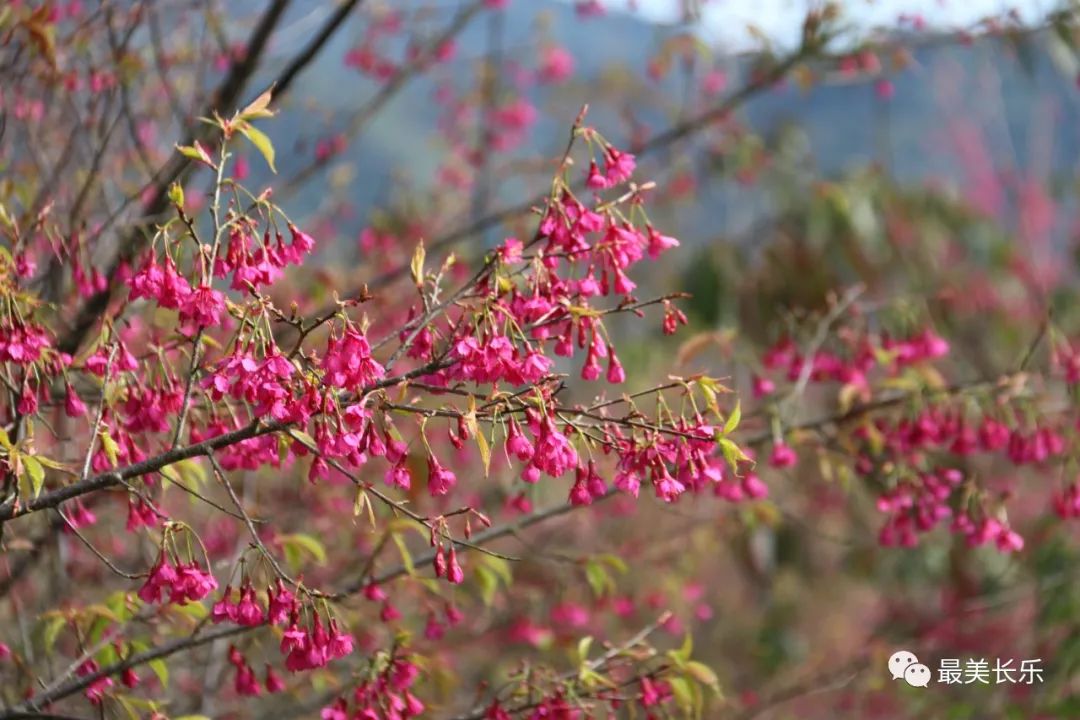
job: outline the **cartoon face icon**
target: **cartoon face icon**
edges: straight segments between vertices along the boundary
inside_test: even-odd
[[[931,677],[931,672],[928,666],[917,662],[908,665],[904,672],[903,676],[909,685],[916,687],[925,687],[929,684]]]
[[[918,663],[918,658],[911,652],[905,650],[901,650],[892,654],[888,662],[888,666],[894,680],[899,679],[904,677],[904,673],[908,666]]]

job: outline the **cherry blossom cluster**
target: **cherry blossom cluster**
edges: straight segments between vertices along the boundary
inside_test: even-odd
[[[941,371],[935,366],[949,357],[949,343],[927,327],[905,338],[861,332],[839,334],[845,347],[838,353],[818,349],[806,358],[790,338],[781,339],[762,355],[765,373],[753,377],[753,394],[767,402],[780,396],[778,382],[838,383],[849,400],[856,398],[870,406],[879,399],[877,385],[893,381],[910,369],[938,384],[930,389],[931,401],[908,413],[887,412],[893,402],[885,402],[880,413],[868,413],[851,434],[858,445],[853,464],[856,472],[872,483],[885,483],[877,499],[877,509],[887,517],[878,537],[882,546],[915,547],[921,535],[943,525],[973,547],[989,544],[1006,553],[1022,550],[1025,540],[1008,523],[1004,505],[1009,493],[996,499],[967,467],[977,457],[988,463],[1001,458],[1017,468],[1029,465],[1039,469],[1064,457],[1067,450],[1067,431],[1058,421],[1033,415],[1029,423],[1016,423],[1018,409],[1011,406],[1008,396],[992,397],[977,414],[964,404],[965,386],[941,390]],[[796,450],[779,438],[774,444],[768,463],[775,468],[793,467],[798,461]],[[1073,516],[1077,492],[1070,485],[1054,496],[1054,509],[1064,517]]]
[[[237,695],[244,697],[259,696],[262,692],[263,686],[259,681],[254,670],[249,664],[241,652],[234,646],[230,646],[228,653],[228,660],[235,670],[233,686]],[[271,694],[283,691],[286,687],[282,678],[274,670],[270,664],[266,664],[264,680],[266,691]]]
[[[651,718],[664,717],[673,710],[674,694],[671,685],[667,680],[645,674],[632,683],[626,683],[617,690],[607,689],[596,692],[590,700],[588,709],[584,708],[582,702],[560,686],[538,700],[523,707],[495,700],[484,711],[484,720],[511,720],[515,717],[523,717],[529,720],[543,720],[547,718],[558,718],[568,720],[583,720],[588,717],[593,717],[598,706],[611,713],[617,713],[628,706],[644,710],[644,717]]]
[[[88,685],[84,691],[84,695],[93,705],[98,706],[102,703],[105,693],[115,685],[113,679],[107,676],[102,676],[94,680]],[[97,672],[100,668],[98,663],[94,659],[89,659],[80,663],[76,670],[76,675],[80,677],[88,676]]]
[[[586,351],[579,377],[588,382],[604,378],[609,384],[621,385],[627,376],[602,323],[607,311],[592,305],[603,298],[621,298],[622,305],[632,304],[636,284],[627,273],[641,260],[654,259],[679,244],[646,222],[642,228],[631,223],[616,204],[581,200],[567,185],[557,185],[534,239],[527,244],[511,237],[499,247],[476,288],[483,304],[465,305],[451,313],[450,336],[438,343],[439,324],[414,329],[410,323],[398,334],[402,341],[413,340],[405,355],[415,361],[446,365],[422,377],[423,382],[442,387],[463,383],[537,387],[531,403],[512,408],[504,420],[506,454],[525,464],[520,475],[526,483],[536,483],[544,474],[554,479],[575,471],[570,497],[574,504],[586,504],[606,494],[609,488],[593,461],[581,457],[582,432],[560,419],[547,382],[558,357],[571,358],[577,349]],[[671,502],[689,487],[699,490],[716,482],[718,494],[732,500],[763,497],[767,491],[753,472],[725,478],[716,441],[717,428],[701,416],[674,421],[670,427],[652,426],[626,433],[616,419],[600,428],[602,452],[619,458],[613,486],[636,496],[642,482],[653,484],[658,497]],[[603,175],[595,163],[590,167],[591,189],[597,191],[628,183],[635,164],[633,156],[612,146],[589,127],[579,133],[605,155]],[[456,477],[432,453],[429,457],[429,490],[434,496],[446,493],[456,484]],[[407,469],[397,464],[386,473],[387,483],[404,488],[410,480]],[[687,320],[665,298],[665,332]],[[642,190],[634,189],[628,194],[633,215],[642,204]],[[469,435],[466,427],[456,438]]]
[[[331,660],[343,658],[353,652],[354,642],[352,635],[341,631],[336,619],[330,619],[326,626],[317,612],[312,613],[313,618],[309,627],[305,628],[299,625],[298,614],[294,611],[290,617],[290,623],[283,634],[280,649],[285,656],[285,666],[291,673],[325,667]]]
[[[865,397],[870,388],[868,376],[873,369],[880,368],[887,374],[895,376],[908,367],[941,359],[949,354],[949,343],[927,327],[909,338],[896,339],[886,335],[877,338],[863,333],[843,355],[819,349],[808,358],[803,356],[791,338],[783,338],[765,351],[762,356],[762,364],[767,373],[755,377],[754,393],[758,398],[770,395],[776,390],[776,380],[798,381],[805,373],[809,382],[835,382],[850,386]]]
[[[211,620],[216,623],[227,621],[251,627],[267,623],[277,625],[283,623],[299,611],[299,606],[295,596],[284,584],[281,578],[276,578],[274,587],[266,588],[267,603],[265,609],[259,604],[256,590],[249,581],[238,589],[239,599],[233,602],[233,590],[231,586],[227,586],[211,610]]]
[[[267,229],[260,242],[253,234],[254,229],[250,219],[235,218],[231,225],[225,253],[213,257],[213,275],[220,278],[231,277],[230,289],[243,292],[270,285],[280,278],[284,269],[290,264],[299,265],[315,246],[313,238],[290,224],[291,242],[286,244],[281,233],[276,233],[273,241]],[[156,254],[151,254],[131,279],[130,299],[150,298],[163,308],[178,310],[181,323],[190,323],[196,327],[217,326],[225,309],[225,296],[221,291],[211,287],[206,277],[194,287],[185,275],[180,272],[173,258],[167,255],[163,263],[159,263]]]
[[[341,696],[331,705],[322,709],[320,717],[324,720],[403,720],[421,715],[427,708],[410,690],[420,674],[420,668],[406,655],[399,655],[387,661],[381,661],[384,666],[380,668],[378,661],[373,665],[371,678],[357,685],[351,694],[351,700]]]
[[[158,264],[156,257],[151,256],[131,280],[131,299],[152,298],[160,307],[178,310],[182,322],[190,322],[198,326],[217,325],[224,310],[224,295],[219,291],[202,284],[194,289],[188,281],[177,269],[175,264],[171,258],[167,258],[163,266]]]
[[[215,623],[229,622],[246,627],[256,627],[267,624],[284,627],[280,648],[286,669],[293,673],[325,667],[331,660],[343,658],[352,652],[355,643],[352,635],[340,630],[337,619],[331,618],[325,623],[316,608],[312,605],[308,627],[302,625],[303,606],[296,596],[278,577],[273,587],[267,587],[265,608],[259,601],[256,590],[248,580],[237,590],[238,598],[234,600],[232,587],[228,585],[212,608],[210,618]],[[234,648],[230,652],[230,661],[236,669],[235,681],[237,692],[243,695],[259,694],[261,687],[255,677],[254,672],[240,651]],[[268,664],[265,685],[268,692],[278,692],[284,685]]]
[[[31,278],[35,268],[21,253],[13,260],[9,253],[1,253],[0,258],[0,361],[11,371],[8,376],[18,389],[18,400],[14,409],[19,415],[29,416],[38,412],[41,401],[49,399],[49,388],[54,378],[64,378],[67,391],[66,411],[69,416],[77,417],[86,407],[67,381],[67,373],[73,362],[71,355],[57,349],[55,335],[34,317],[39,304],[33,296],[25,292],[21,286]]]
[[[217,581],[211,573],[201,568],[194,562],[173,564],[163,551],[159,557],[158,562],[151,568],[148,578],[138,592],[138,597],[148,604],[161,602],[164,598],[164,594],[168,592],[168,602],[181,605],[202,600],[218,587]]]
[[[179,186],[169,192],[175,214],[116,276],[130,289],[102,323],[100,337],[74,361],[35,318],[35,305],[21,297],[22,281],[35,272],[24,258],[0,264],[1,296],[17,311],[0,314],[0,358],[21,393],[18,414],[37,415],[62,392],[63,411],[90,439],[85,472],[71,483],[109,482],[126,503],[127,531],[149,537],[159,553],[136,596],[154,611],[209,601],[211,622],[251,631],[274,626],[285,671],[313,671],[351,655],[358,641],[340,625],[327,599],[357,592],[377,606],[379,619],[393,628],[403,613],[375,572],[375,555],[356,584],[341,593],[310,588],[286,575],[254,529],[251,550],[265,556],[266,577],[249,575],[241,559],[242,583],[219,592],[215,574],[232,543],[207,541],[206,558],[195,560],[196,530],[168,519],[163,495],[181,472],[213,464],[217,487],[235,501],[237,526],[255,527],[224,474],[292,467],[324,487],[300,489],[348,503],[340,484],[399,519],[429,530],[433,575],[456,587],[467,581],[459,556],[470,543],[455,540],[443,515],[451,499],[471,506],[481,490],[480,474],[459,469],[466,443],[475,443],[488,474],[492,452],[504,451],[517,510],[531,512],[524,490],[539,483],[553,484],[572,507],[598,503],[616,492],[637,498],[643,487],[663,503],[706,493],[735,504],[768,498],[751,449],[738,446],[739,410],[718,404],[719,382],[702,375],[623,395],[629,377],[606,325],[607,318],[663,308],[662,332],[669,335],[689,322],[670,297],[639,299],[643,268],[680,244],[654,227],[646,210],[654,185],[635,181],[637,158],[579,121],[531,236],[504,238],[470,273],[429,267],[422,245],[414,256],[408,299],[382,318],[359,313],[367,292],[310,316],[277,307],[272,294],[290,270],[307,263],[317,244],[263,194],[249,195],[237,186],[247,167],[233,158],[233,139],[266,113],[268,98],[219,123],[220,141],[180,149],[217,176],[206,218],[192,217]],[[1047,424],[1020,430],[986,416],[977,431],[946,409],[930,408],[914,418],[880,419],[857,430],[859,473],[876,477],[897,464],[912,472],[893,477],[877,503],[887,518],[882,544],[915,545],[919,534],[947,521],[973,545],[992,543],[1005,552],[1024,546],[992,499],[970,491],[970,479],[939,456],[1000,452],[1016,464],[1043,464],[1065,453],[1063,432]],[[779,384],[839,383],[868,400],[879,375],[891,379],[948,357],[949,344],[930,329],[902,338],[863,335],[835,352],[820,349],[804,354],[788,339],[766,352],[753,394],[772,402]],[[426,709],[412,691],[420,668],[396,647],[390,658],[378,658],[353,692],[322,711],[325,720],[410,718]],[[391,9],[348,55],[348,64],[384,80],[399,70],[376,46],[402,30],[400,14]],[[227,652],[237,696],[284,691],[285,680],[237,642]],[[538,117],[525,97],[512,94],[489,110],[493,148],[512,146]],[[662,716],[675,697],[671,684],[658,677],[633,677],[626,694],[602,691],[595,697],[615,710],[628,701]],[[576,698],[557,687],[528,708],[528,717],[582,717]],[[465,613],[447,599],[440,613],[425,605],[424,639],[437,642]],[[199,449],[118,484],[114,471],[233,434],[236,440]],[[76,532],[110,509],[76,498],[62,501],[66,528]],[[567,79],[573,59],[549,47],[535,78],[552,84]],[[796,467],[799,453],[777,433],[767,460],[774,470]],[[411,234],[368,230],[360,240],[373,252],[393,249]],[[74,282],[87,297],[106,288],[106,277],[75,264]],[[559,605],[555,624],[582,630],[581,612],[570,601]],[[107,674],[86,687],[86,697],[99,704],[115,686]],[[1061,515],[1080,514],[1080,492],[1071,486],[1059,499]],[[501,720],[519,711],[495,700],[486,713]],[[577,167],[570,151],[579,142],[588,145],[588,166]],[[523,625],[514,631],[534,645],[544,629]],[[597,398],[590,406],[569,399],[582,387]],[[41,481],[46,492],[70,481],[57,474]],[[76,670],[83,677],[99,670],[90,660]],[[658,405],[650,414],[637,406],[643,396]],[[450,102],[451,126],[467,127]],[[436,60],[450,57],[452,45],[436,48]],[[176,534],[186,533],[188,552],[180,552]],[[184,487],[196,498],[221,509],[196,489]]]
[[[880,498],[878,508],[890,516],[880,535],[882,544],[912,546],[917,543],[916,534],[929,531],[940,523],[951,520],[950,529],[963,535],[971,547],[992,542],[1003,552],[1021,550],[1023,539],[994,513],[993,509],[977,501],[983,494],[970,492],[973,487],[963,471],[952,465],[977,454],[985,457],[1002,456],[1015,466],[1033,465],[1042,466],[1065,453],[1064,438],[1053,426],[1038,427],[1029,432],[1014,428],[989,415],[974,423],[967,421],[962,414],[942,407],[932,407],[914,417],[891,421],[881,418],[856,430],[855,435],[865,443],[856,461],[856,470],[866,476],[873,476],[883,465],[900,463],[907,467],[920,467],[927,456],[940,458],[926,470],[913,472]],[[957,500],[963,501],[959,510],[955,509]],[[976,504],[969,508],[963,502]]]

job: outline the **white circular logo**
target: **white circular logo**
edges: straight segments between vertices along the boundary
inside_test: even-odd
[[[918,664],[918,658],[911,651],[901,650],[892,654],[888,661],[888,667],[894,680],[904,678],[905,671],[910,665]]]

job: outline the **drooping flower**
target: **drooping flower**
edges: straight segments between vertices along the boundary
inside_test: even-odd
[[[648,235],[648,254],[650,258],[655,260],[663,253],[672,248],[679,246],[679,241],[673,237],[662,235],[650,225],[647,227]]]
[[[782,441],[775,444],[769,460],[770,465],[776,468],[786,468],[795,465],[797,461],[797,456],[793,448],[792,448]]]
[[[66,387],[65,406],[65,412],[68,417],[75,418],[84,416],[86,412],[86,406],[80,398],[77,393],[71,385],[67,383]]]
[[[636,166],[635,156],[629,153],[620,151],[612,146],[608,146],[605,151],[606,177],[610,186],[618,185],[629,180]]]
[[[612,349],[609,355],[609,363],[606,376],[607,381],[612,384],[620,384],[626,381],[626,372]]]
[[[283,691],[285,688],[285,683],[281,678],[272,668],[268,663],[266,666],[266,672],[265,685],[268,692],[272,694]]]
[[[290,224],[289,228],[292,238],[288,256],[289,261],[295,264],[299,264],[303,261],[304,257],[312,251],[316,244],[315,240],[311,236],[304,232],[299,230],[296,226]]]
[[[434,496],[445,495],[456,485],[457,479],[454,473],[440,464],[438,460],[433,455],[428,458],[428,488],[431,495]]]
[[[162,601],[164,591],[169,590],[169,602],[182,605],[201,600],[218,587],[216,580],[212,574],[199,568],[195,563],[182,564],[174,566],[167,561],[163,552],[158,561],[151,570],[147,579],[138,592],[139,597],[147,604]]]
[[[372,357],[370,346],[365,336],[353,328],[349,328],[341,337],[330,339],[320,367],[324,373],[324,380],[329,385],[345,389],[355,389],[371,384],[385,376],[385,368]]]
[[[573,56],[564,48],[559,46],[550,46],[543,51],[541,63],[538,73],[538,78],[542,83],[555,84],[563,82],[573,74],[574,64]]]
[[[516,420],[511,418],[507,427],[507,437],[505,447],[507,454],[516,457],[519,461],[526,462],[533,457],[535,450],[532,444],[522,431]]]
[[[447,578],[450,583],[455,584],[459,584],[463,582],[464,578],[464,573],[462,568],[458,561],[455,547],[451,544],[448,556]]]
[[[224,294],[206,285],[200,285],[185,298],[179,309],[179,315],[181,322],[189,322],[200,327],[215,327],[219,325],[221,315],[225,308],[225,301]]]

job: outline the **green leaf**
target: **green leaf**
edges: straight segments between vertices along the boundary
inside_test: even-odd
[[[209,615],[209,611],[203,603],[199,602],[190,602],[184,605],[172,604],[168,606],[169,611],[189,619],[193,623],[203,620]]]
[[[127,602],[127,593],[123,591],[116,591],[106,599],[105,604],[112,614],[118,618],[121,623],[131,618],[133,614]]]
[[[120,658],[116,648],[113,644],[107,644],[96,654],[96,659],[99,665],[107,667],[116,663],[120,660]]]
[[[464,416],[464,421],[469,433],[475,437],[484,467],[484,474],[486,478],[489,474],[491,455],[490,446],[479,425],[476,413],[476,399],[470,395],[468,412]],[[414,256],[414,273],[422,273],[423,253],[423,247],[422,243],[416,248],[420,258],[418,270],[416,256]]]
[[[668,681],[677,704],[685,711],[689,711],[693,707],[694,701],[694,695],[692,687],[689,681],[682,677],[669,677]]]
[[[194,458],[188,458],[175,463],[176,467],[182,479],[197,486],[203,485],[207,479],[207,475],[205,467]]]
[[[69,466],[42,455],[36,455],[35,458],[45,467],[61,471],[69,471]]]
[[[487,567],[478,564],[475,568],[476,577],[481,592],[481,596],[485,605],[490,607],[494,600],[495,594],[498,589],[498,579],[494,572]]]
[[[426,257],[426,252],[422,239],[415,249],[410,264],[411,275],[415,285],[419,288],[423,286],[424,272],[424,264]],[[475,424],[475,416],[472,418]]]
[[[391,536],[401,555],[403,564],[407,572],[410,576],[415,574],[415,568],[411,554],[408,549],[402,536],[395,531]]]
[[[593,636],[587,636],[580,639],[577,648],[577,657],[579,665],[584,666],[587,662],[590,648],[593,641]]]
[[[159,711],[159,705],[156,701],[113,693],[111,697],[119,701],[132,720],[140,720],[148,714],[153,715]]]
[[[290,433],[296,440],[298,440],[309,449],[317,449],[318,447],[314,439],[306,432],[302,430],[291,430]]]
[[[185,205],[185,196],[183,187],[178,183],[173,182],[169,187],[167,194],[169,201],[177,208],[183,209]]]
[[[679,650],[675,651],[672,651],[672,657],[677,658],[682,662],[680,664],[688,662],[693,652],[693,639],[691,634],[687,633]]]
[[[598,559],[611,567],[621,574],[626,574],[629,570],[628,566],[624,560],[616,555],[609,554],[599,555]]]
[[[66,624],[66,619],[62,616],[54,616],[49,619],[44,628],[43,635],[43,644],[47,653],[51,653],[54,647],[60,632]]]
[[[591,688],[599,684],[604,684],[610,686],[614,685],[611,681],[599,674],[594,670],[586,666],[582,666],[579,672],[579,680],[584,687]]]
[[[590,587],[597,598],[601,597],[609,590],[614,590],[614,582],[603,565],[596,560],[590,559],[587,563],[585,569],[586,578]]]
[[[353,509],[354,517],[359,516],[366,509],[369,521],[372,529],[376,528],[376,521],[372,504],[367,494],[363,489],[358,487]]]
[[[247,120],[272,117],[275,113],[268,108],[272,98],[272,88],[265,91],[241,111],[237,114],[240,120]]]
[[[685,669],[688,674],[700,683],[711,688],[717,695],[721,695],[719,680],[714,671],[706,665],[697,661],[688,661],[686,665]]]
[[[149,667],[157,677],[163,688],[168,688],[169,674],[168,668],[163,659],[159,658],[148,662]]]
[[[116,467],[118,462],[118,454],[120,449],[118,445],[107,430],[103,430],[100,434],[102,447],[112,467]]]
[[[36,498],[40,493],[43,486],[44,478],[44,469],[42,465],[35,456],[22,455],[22,463],[30,479],[31,483],[32,497]]]
[[[208,154],[197,141],[193,146],[184,146],[176,145],[177,150],[183,155],[188,158],[202,162],[210,167],[214,167],[213,162]]]
[[[299,568],[301,555],[306,554],[313,558],[318,564],[325,564],[327,560],[327,555],[324,547],[320,541],[310,535],[302,533],[294,533],[282,537],[281,542],[286,554],[287,562],[295,568]]]
[[[498,557],[487,555],[480,555],[475,566],[477,581],[480,587],[481,596],[486,606],[490,606],[493,602],[500,583],[506,586],[510,585],[513,579],[511,567],[507,561]]]
[[[724,435],[729,435],[735,431],[735,428],[739,427],[739,421],[742,420],[742,401],[736,399],[735,404],[735,408],[728,417],[727,422],[724,423]]]
[[[292,443],[291,439],[286,435],[277,435],[278,455],[280,465],[285,465],[291,449]]]
[[[698,384],[706,398],[706,401],[710,409],[711,409],[718,413],[717,395],[714,383],[712,382],[711,378],[701,378],[698,382]]]
[[[483,464],[484,468],[484,474],[485,478],[489,476],[491,454],[490,447],[487,440],[482,432],[476,432],[476,440]]]
[[[201,342],[202,344],[215,349],[222,349],[223,345],[209,335],[205,334],[201,336]]]
[[[122,622],[121,618],[106,604],[96,603],[85,607],[82,612],[85,615],[91,617],[103,617],[115,624]]]
[[[719,441],[720,448],[724,457],[728,464],[733,470],[737,468],[737,463],[741,460],[749,460],[743,452],[734,442],[723,436]]]
[[[128,700],[124,695],[114,695],[115,699],[119,702],[127,714],[128,718],[131,720],[140,720],[141,714]]]
[[[99,642],[108,628],[116,624],[104,616],[96,616],[93,621],[87,633],[86,634],[91,643],[95,643]]]
[[[505,559],[491,555],[482,555],[482,563],[491,569],[496,575],[505,585],[509,586],[512,582],[513,577],[510,565]]]
[[[237,126],[240,131],[260,152],[266,160],[271,170],[276,174],[276,169],[274,163],[275,155],[275,151],[272,143],[267,135],[245,121]]]

